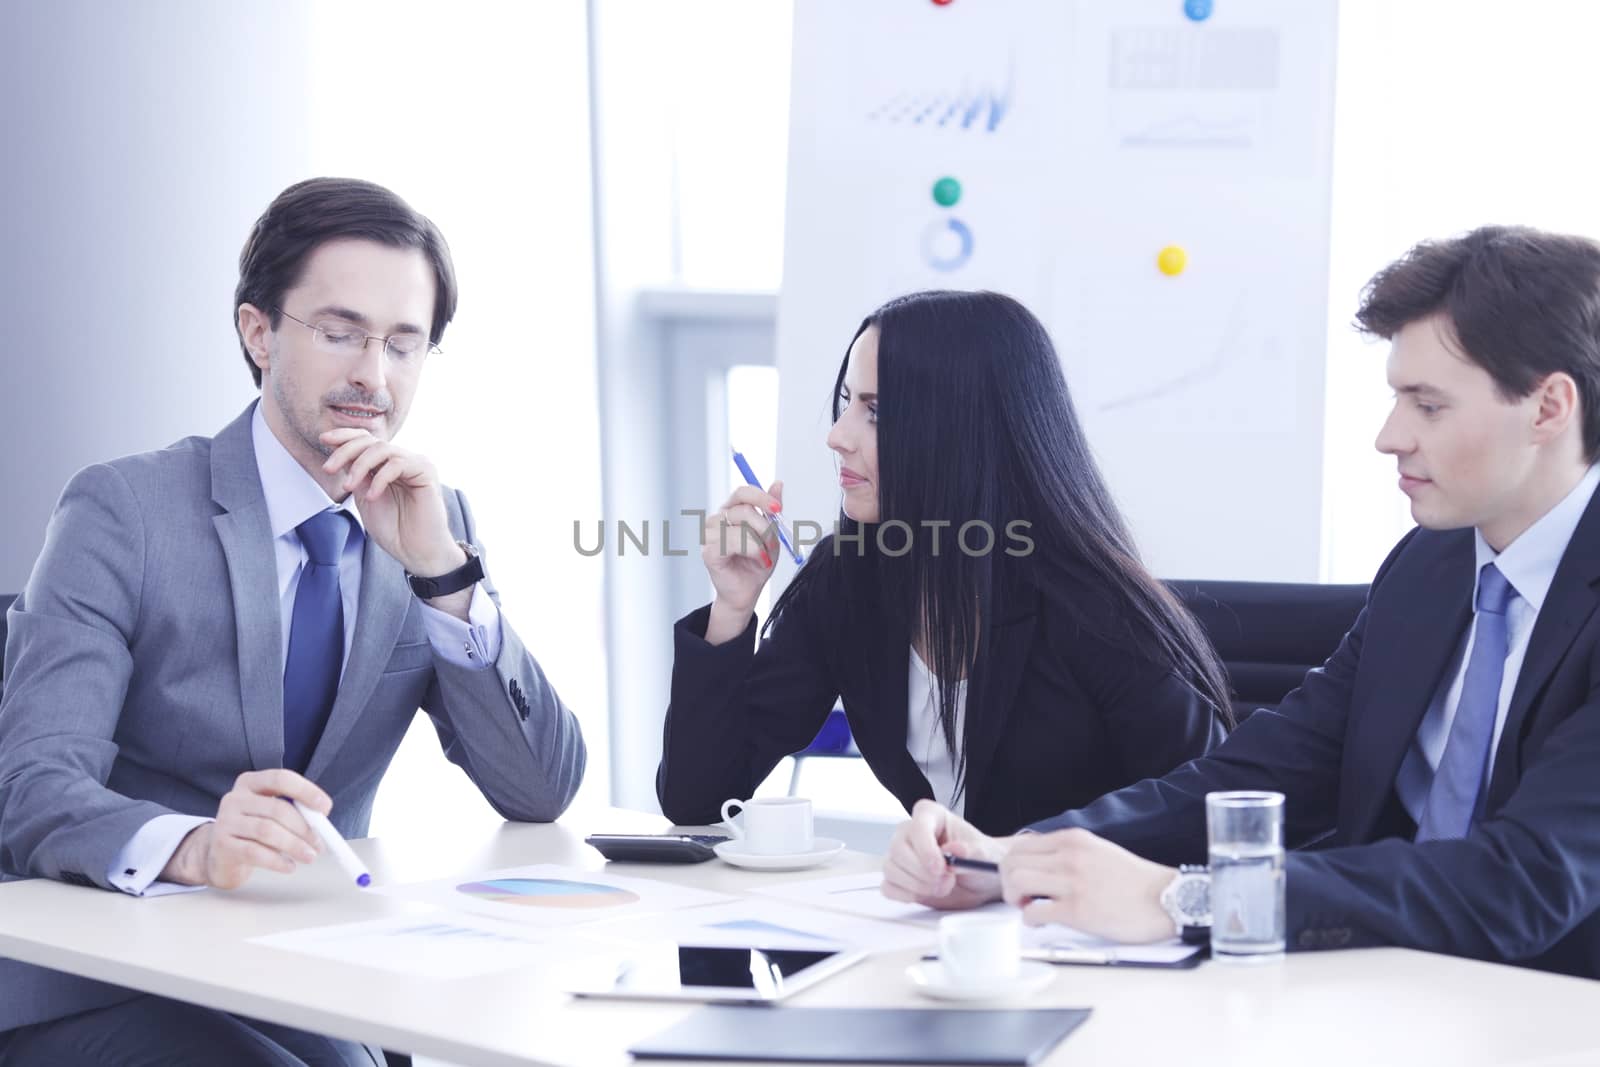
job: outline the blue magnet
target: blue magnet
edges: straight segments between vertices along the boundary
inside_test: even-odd
[[[1213,14],[1213,0],[1184,0],[1184,14],[1193,21],[1198,22],[1205,21]]]

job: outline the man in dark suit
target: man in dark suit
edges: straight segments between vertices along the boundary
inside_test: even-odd
[[[66,486],[25,590],[10,611],[0,720],[0,877],[46,877],[143,896],[192,888],[236,889],[258,868],[287,873],[314,860],[322,845],[288,798],[326,814],[344,836],[364,836],[378,782],[420,707],[432,717],[445,752],[507,819],[554,820],[567,806],[581,781],[586,753],[579,726],[503,616],[484,572],[472,515],[462,494],[443,486],[427,458],[394,445],[428,360],[456,308],[455,279],[448,251],[435,226],[386,189],[366,182],[317,178],[284,190],[257,222],[241,256],[235,303],[239,344],[262,397],[216,435],[85,468]],[[372,1062],[362,1047],[0,959],[0,1067],[29,1063],[299,1064]]]
[[[1287,945],[1294,950],[1396,944],[1600,979],[1600,535],[1600,246],[1581,238],[1493,226],[1448,241],[1423,243],[1372,279],[1357,318],[1367,332],[1393,341],[1387,369],[1396,402],[1375,443],[1394,458],[1417,524],[1378,570],[1364,610],[1335,653],[1275,710],[1257,711],[1215,752],[1004,839],[989,838],[929,802],[898,830],[885,869],[884,892],[893,898],[959,908],[999,897],[1022,905],[1028,922],[1058,922],[1128,942],[1171,938],[1187,913],[1175,887],[1198,874],[1172,868],[1206,861],[1205,794],[1225,790],[1272,790],[1284,793],[1287,844],[1318,843],[1314,850],[1289,853],[1286,866]],[[996,861],[999,876],[946,869],[944,852]]]

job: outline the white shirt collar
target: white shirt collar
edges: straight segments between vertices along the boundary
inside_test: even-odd
[[[1478,530],[1474,531],[1477,571],[1480,575],[1484,565],[1492,561],[1522,599],[1531,606],[1535,614],[1539,611],[1553,581],[1557,567],[1600,481],[1600,463],[1591,466],[1576,486],[1558,503],[1497,555]],[[1473,597],[1476,604],[1476,578]]]
[[[252,418],[252,435],[256,461],[266,503],[272,535],[276,539],[295,532],[296,527],[319,512],[332,508],[344,511],[354,520],[358,530],[362,529],[359,513],[348,496],[342,504],[336,504],[284,446],[266,423],[258,400]]]

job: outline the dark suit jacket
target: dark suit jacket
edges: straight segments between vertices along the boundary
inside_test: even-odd
[[[664,813],[681,825],[717,822],[724,799],[749,796],[782,758],[807,746],[841,696],[855,741],[877,778],[908,808],[933,792],[907,749],[909,634],[869,600],[860,610],[845,611],[830,592],[815,584],[790,604],[758,649],[754,616],[742,636],[715,648],[704,641],[709,607],[687,615],[675,626],[675,658],[657,790]],[[1007,599],[1009,612],[995,624],[990,668],[969,685],[965,817],[988,832],[1009,833],[1034,820],[1169,769],[1205,752],[1225,736],[1222,725],[1195,691],[1175,674],[1113,644],[1103,635],[1119,625],[1116,619],[1081,621],[1021,581]],[[986,726],[975,712],[981,701],[991,714]],[[832,551],[825,540],[815,554]]]
[[[1415,826],[1400,806],[1394,787],[1401,761],[1469,623],[1475,561],[1472,531],[1413,531],[1395,548],[1373,582],[1366,607],[1336,652],[1274,711],[1257,711],[1215,752],[1156,781],[1142,783],[1034,827],[1082,826],[1161,863],[1202,862],[1205,852],[1204,794],[1215,789],[1271,789],[1285,792],[1289,844],[1333,831],[1317,850],[1289,855],[1287,866],[1288,939],[1291,948],[1398,945],[1600,978],[1600,611],[1600,499],[1596,495],[1574,533],[1536,622],[1495,758],[1483,818],[1463,840],[1414,843]]]

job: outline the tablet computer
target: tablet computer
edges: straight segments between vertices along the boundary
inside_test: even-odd
[[[865,952],[825,948],[800,950],[747,947],[700,946],[657,942],[629,952],[610,976],[594,975],[570,990],[577,996],[727,1002],[767,1003],[780,1001],[841,971],[865,958]]]

